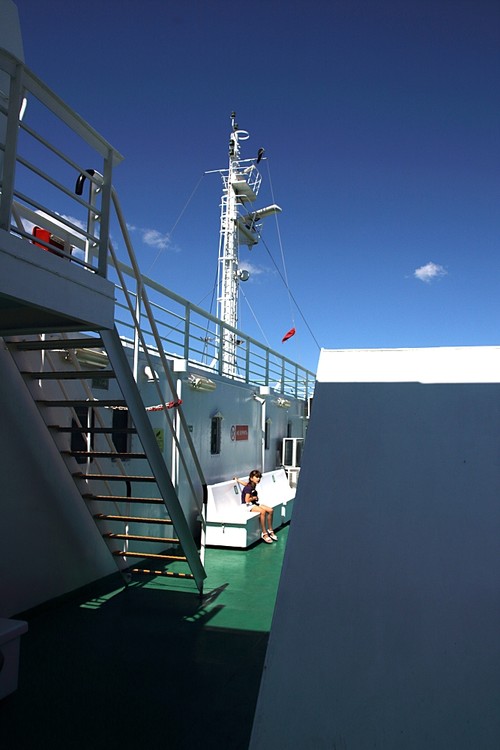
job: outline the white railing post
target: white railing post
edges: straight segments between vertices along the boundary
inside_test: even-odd
[[[136,295],[135,316],[138,326],[134,326],[133,364],[133,373],[135,381],[138,382],[139,357],[140,345],[140,327],[142,311],[142,304],[141,306],[143,290],[142,278],[139,276],[136,280]]]
[[[191,310],[188,302],[185,307],[185,318],[184,341],[184,358],[187,362],[189,359],[189,353],[190,331],[190,327]]]
[[[19,123],[19,115],[21,108],[23,96],[23,66],[20,62],[15,69],[15,74],[10,81],[7,120],[5,134],[5,147],[3,158],[1,180],[2,184],[0,208],[0,228],[9,232],[10,228],[12,205],[14,193],[14,183],[16,164],[16,158]]]
[[[246,341],[245,372],[245,381],[246,383],[250,383],[250,362],[251,358],[250,353],[250,347],[251,345],[249,340]]]

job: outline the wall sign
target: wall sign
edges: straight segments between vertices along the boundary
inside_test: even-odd
[[[165,440],[164,442],[165,433],[164,435],[165,432],[163,428],[154,428],[154,432],[157,443],[161,451],[163,452],[164,448]]]
[[[239,441],[248,440],[248,425],[232,425],[231,428],[231,441]]]

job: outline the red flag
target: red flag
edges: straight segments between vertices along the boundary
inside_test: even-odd
[[[282,343],[286,341],[294,335],[295,335],[296,331],[295,327],[293,327],[286,333],[282,339]]]

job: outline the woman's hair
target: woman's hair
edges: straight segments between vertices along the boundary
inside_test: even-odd
[[[257,478],[261,478],[262,476],[261,472],[258,470],[252,470],[249,475],[249,479],[253,478],[253,477]]]

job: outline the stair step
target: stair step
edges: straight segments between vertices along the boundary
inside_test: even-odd
[[[120,451],[111,443],[107,446],[103,441],[102,450],[62,450],[61,455],[75,458],[85,465],[86,459],[104,459],[105,473],[97,473],[100,465],[82,466],[73,475],[85,502],[102,503],[88,506],[98,527],[121,571],[145,576],[174,578],[195,581],[200,591],[205,573],[196,554],[196,544],[186,528],[186,539],[179,539],[170,517],[150,518],[146,516],[158,514],[165,517],[169,512],[162,497],[143,497],[144,492],[167,496],[159,479],[150,475],[149,464],[132,465],[130,471],[138,470],[139,474],[124,475],[116,471],[127,471],[120,464],[112,465],[110,460],[130,460],[148,459],[140,444],[135,452]],[[127,409],[127,404],[120,392],[116,394],[120,398],[111,398],[112,393],[101,393],[106,398],[82,398],[85,381],[104,386],[108,380],[115,381],[120,388],[133,396],[132,381],[128,382],[128,371],[121,373],[121,367],[125,365],[117,336],[111,337],[109,332],[98,337],[84,338],[75,331],[72,339],[53,339],[11,342],[7,345],[14,351],[75,352],[81,364],[74,367],[59,356],[52,357],[40,368],[38,361],[42,355],[35,356],[37,365],[28,361],[21,374],[28,384],[60,382],[80,384],[78,391],[71,394],[69,399],[60,398],[65,394],[40,391],[41,400],[36,400],[39,407],[45,407],[49,412],[41,411],[46,420],[56,424],[46,424],[55,438],[55,432],[73,435],[138,435],[136,427],[87,426],[74,416],[71,427],[61,415],[63,409],[84,409],[86,414],[95,409]],[[121,364],[117,372],[113,370],[109,356]],[[130,415],[126,412],[121,419],[112,421],[128,424]],[[103,489],[127,494],[96,494]],[[96,479],[111,485],[91,485]],[[148,487],[141,488],[137,482],[148,483]],[[111,513],[93,513],[108,508]],[[61,412],[50,412],[51,408],[59,408]],[[54,419],[47,419],[47,414],[55,414]],[[141,415],[138,421],[141,427],[144,421]],[[140,493],[138,497],[132,496],[132,491]],[[77,480],[85,480],[87,485],[80,484]],[[90,474],[80,469],[92,469]],[[179,567],[180,571],[166,569]],[[81,448],[90,447],[82,443]],[[73,354],[68,359],[75,360]]]
[[[133,516],[103,514],[99,513],[100,514],[94,514],[94,519],[100,521],[116,521],[121,522],[142,523],[166,525],[172,525],[172,521],[169,519],[162,519],[145,517]],[[179,542],[178,538],[171,541]]]
[[[159,570],[155,570],[140,568],[131,568],[128,572],[136,574],[141,574],[158,577],[162,576],[166,577],[179,578],[194,580],[194,575],[190,573],[175,572],[171,571]]]
[[[146,482],[156,482],[156,478],[153,476],[147,476],[112,474],[96,474],[80,472],[73,472],[72,475],[75,478],[95,480],[115,481]]]
[[[117,550],[112,552],[113,555],[119,557],[132,557],[148,559],[152,559],[168,561],[181,561],[185,562],[188,559],[184,556],[179,556],[160,554],[141,552],[125,551],[121,550]]]
[[[129,534],[108,532],[102,535],[105,539],[115,539],[137,541],[151,542],[169,544],[176,544],[180,541],[178,539],[161,537],[147,536],[145,535]],[[178,559],[186,559],[180,557]]]
[[[15,342],[9,342],[8,347],[23,351],[61,349],[92,348],[104,348],[100,337],[98,338],[52,339]]]
[[[111,451],[80,451],[62,450],[60,454],[78,457],[107,458],[119,459],[123,460],[132,459],[142,459],[146,458],[146,454],[142,453],[131,453]]]
[[[91,493],[86,493],[81,496],[87,500],[92,500],[101,502],[105,502],[109,501],[114,502],[132,503],[158,505],[164,505],[163,499],[159,498],[137,497],[102,495],[98,495]]]
[[[40,400],[42,399],[36,400],[39,405],[51,407],[92,407],[90,408],[106,407],[110,408],[117,407],[126,407],[126,401],[115,399],[66,399],[52,400],[48,399]]]
[[[96,378],[103,379],[111,379],[116,377],[114,370],[94,369],[96,370],[74,370],[52,371],[43,371],[39,372],[27,371],[23,371],[22,374],[37,380],[87,380]]]

